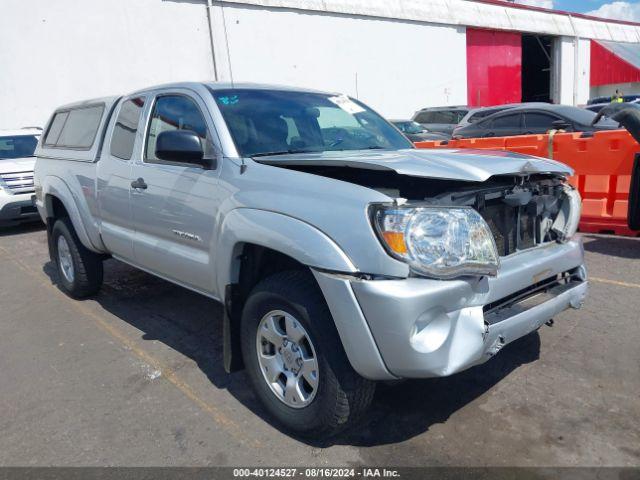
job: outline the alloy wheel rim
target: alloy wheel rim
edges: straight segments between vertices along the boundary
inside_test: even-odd
[[[276,397],[286,405],[293,408],[303,408],[309,405],[314,399],[318,389],[319,372],[316,352],[309,335],[299,321],[292,315],[281,310],[275,310],[265,314],[259,323],[256,338],[256,347],[259,366],[265,381]]]
[[[57,244],[58,257],[60,269],[64,277],[69,283],[73,283],[74,279],[74,270],[72,257],[70,249],[65,237],[61,235],[58,237]]]

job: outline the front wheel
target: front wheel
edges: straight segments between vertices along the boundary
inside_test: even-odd
[[[251,293],[244,307],[242,318],[242,350],[244,362],[257,395],[273,417],[288,429],[303,436],[327,437],[333,435],[354,422],[365,412],[372,400],[376,384],[359,376],[352,368],[346,356],[330,313],[319,288],[310,274],[303,271],[289,271],[276,274],[260,282]]]

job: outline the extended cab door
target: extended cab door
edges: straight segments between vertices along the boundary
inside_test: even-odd
[[[101,221],[101,234],[103,241],[110,252],[123,259],[130,261],[134,259],[133,248],[133,240],[135,232],[130,205],[130,189],[132,170],[135,155],[139,157],[143,138],[140,132],[144,130],[142,115],[145,104],[145,96],[136,96],[123,99],[114,113],[114,120],[106,133],[106,138],[98,164],[97,171],[98,178],[97,187],[98,204]]]
[[[141,158],[134,164],[131,179],[131,208],[136,231],[134,243],[135,264],[147,270],[205,293],[214,291],[213,251],[212,247],[218,209],[222,196],[218,183],[219,164],[213,122],[203,101],[196,93],[183,89],[171,89],[157,94],[153,100],[146,126],[145,140]],[[209,168],[196,165],[170,162],[157,158],[155,151],[157,137],[163,132],[173,130],[190,130],[197,134],[210,164]]]

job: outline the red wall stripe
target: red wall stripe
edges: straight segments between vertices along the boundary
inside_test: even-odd
[[[590,86],[597,86],[624,83],[640,82],[640,69],[617,56],[595,40],[591,40],[591,61]]]
[[[510,103],[520,102],[522,97],[521,83],[522,67],[522,38],[520,33],[467,28],[467,70],[468,106],[489,106]]]

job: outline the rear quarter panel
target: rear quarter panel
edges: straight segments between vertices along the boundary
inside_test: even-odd
[[[96,163],[91,163],[66,160],[54,160],[38,157],[35,169],[36,205],[41,216],[46,223],[47,218],[53,216],[52,197],[59,199],[67,211],[81,242],[90,250],[98,252],[106,252],[105,248],[100,238],[98,221],[99,215],[96,200]]]

